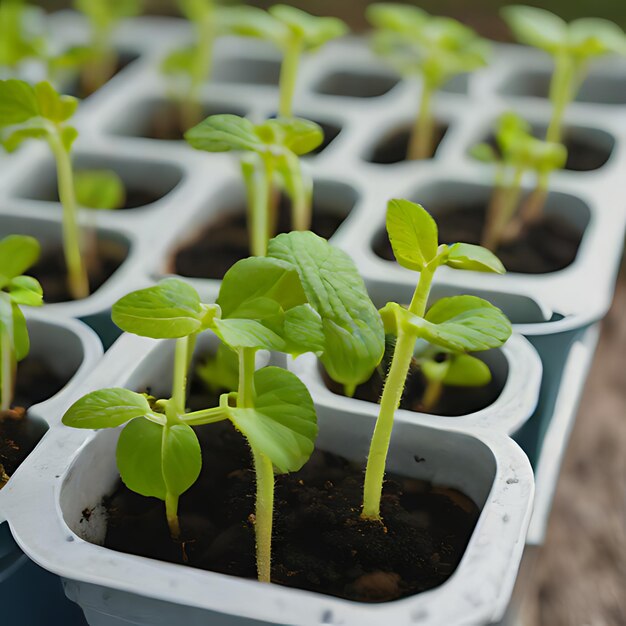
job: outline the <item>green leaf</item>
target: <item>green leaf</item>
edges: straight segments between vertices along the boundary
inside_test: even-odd
[[[259,319],[267,316],[267,311],[263,303],[268,300],[277,303],[279,307],[285,310],[307,302],[298,273],[294,267],[286,262],[272,258],[262,257],[251,257],[237,262],[229,270],[224,277],[217,300],[222,312],[222,318],[240,318]],[[270,312],[271,316],[277,313],[275,309]]]
[[[280,47],[284,46],[289,34],[289,32],[285,25],[267,12],[255,7],[247,6],[236,6],[223,10],[224,25],[228,31],[234,34],[246,37],[258,38],[271,42]]]
[[[485,300],[474,296],[455,296],[440,299],[431,307],[423,319],[412,316],[410,322],[419,336],[433,344],[458,352],[479,351],[502,346],[512,333],[511,324],[502,311]]]
[[[124,184],[120,176],[111,170],[84,170],[75,173],[74,180],[76,197],[78,204],[86,208],[102,210],[113,210],[121,208],[124,205],[126,193]]]
[[[191,74],[195,65],[197,53],[195,47],[189,47],[185,48],[179,49],[173,51],[164,58],[161,64],[160,69],[163,74],[167,76],[171,76],[179,74]]]
[[[279,235],[269,242],[268,256],[290,263],[296,268],[309,303],[321,317],[324,336],[324,352],[321,359],[329,375],[336,381],[346,385],[358,384],[368,379],[382,357],[384,350],[384,335],[381,319],[369,296],[353,262],[347,254],[333,247],[326,241],[310,232],[293,232]]]
[[[35,238],[24,235],[10,235],[0,240],[0,289],[6,285],[13,279],[21,275],[33,265],[35,264],[39,257],[40,253],[40,247],[39,243]]]
[[[141,12],[142,4],[141,0],[74,0],[74,5],[76,9],[84,14],[98,31],[106,31],[116,22],[124,18],[136,16]]]
[[[198,376],[206,386],[213,393],[220,393],[225,390],[228,392],[236,391],[238,387],[239,377],[239,370],[238,357],[237,353],[228,347],[224,343],[220,343],[215,354],[210,356],[196,367],[196,372]]]
[[[41,139],[48,136],[48,132],[44,127],[35,125],[23,128],[16,128],[6,133],[2,139],[2,144],[6,151],[10,153],[13,152],[20,147],[23,142],[29,139]]]
[[[78,133],[77,129],[71,126],[64,126],[60,131],[60,135],[61,141],[66,151],[69,153],[74,142],[78,137]]]
[[[268,127],[272,129],[274,137],[278,138],[278,143],[297,155],[303,155],[308,153],[320,146],[324,138],[324,133],[321,127],[317,123],[301,118],[279,118],[268,120],[259,126],[257,131],[261,137],[265,135],[264,128]]]
[[[444,385],[449,385],[465,387],[480,387],[488,384],[492,378],[491,372],[487,364],[483,361],[473,356],[466,354],[453,354],[450,363],[443,381]]]
[[[28,331],[27,323],[24,315],[16,303],[13,303],[11,308],[13,320],[13,341],[16,361],[19,362],[23,360],[28,354],[30,350],[30,341]]]
[[[609,53],[626,54],[626,36],[623,30],[613,22],[599,18],[581,18],[569,23],[568,40],[570,49],[580,57],[584,58],[604,55]]]
[[[471,157],[475,159],[484,163],[494,163],[500,160],[498,155],[492,146],[486,143],[481,143],[475,145],[470,148],[469,153]]]
[[[151,414],[151,408],[145,396],[123,388],[108,388],[89,393],[77,401],[67,410],[62,419],[64,425],[76,428],[91,429],[113,428],[121,425],[131,420]]]
[[[420,205],[404,200],[391,200],[388,204],[386,226],[395,257],[400,265],[409,269],[420,271],[437,256],[438,242],[438,235],[436,223],[427,211]]]
[[[294,7],[285,5],[275,5],[269,8],[268,12],[286,26],[294,37],[301,41],[306,50],[315,50],[330,40],[340,37],[348,32],[348,28],[342,20],[332,17],[318,17]]]
[[[501,14],[516,38],[521,43],[540,48],[550,53],[554,53],[567,43],[568,33],[568,27],[566,22],[556,15],[544,9],[520,5],[506,6],[501,10]]]
[[[24,81],[13,79],[7,80],[0,80],[0,128],[4,126],[10,126],[23,123],[39,115],[39,111],[37,99],[35,92],[32,86]]]
[[[138,494],[148,497],[155,497],[165,501],[167,489],[163,473],[163,426],[142,418],[138,418],[131,421],[125,426],[120,435],[117,446],[116,455],[117,466],[122,480],[127,487]]]
[[[500,274],[504,274],[506,271],[503,265],[496,255],[487,249],[477,245],[461,243],[456,243],[449,246],[446,264],[455,269],[470,270],[482,272],[491,272]]]
[[[308,304],[304,304],[293,308],[286,312],[284,322],[284,337],[286,344],[282,351],[295,356],[309,352],[313,352],[321,355],[325,347],[325,338],[322,320],[318,312]]]
[[[13,302],[18,305],[39,306],[43,305],[43,291],[41,285],[36,279],[30,276],[17,276],[10,281],[8,285],[7,290],[10,295]]]
[[[171,494],[179,496],[189,489],[197,480],[201,470],[202,461],[200,444],[194,431],[188,424],[177,424],[165,429],[165,434],[163,438],[162,457],[162,472],[167,491]]]
[[[255,132],[255,126],[247,119],[236,115],[228,114],[211,116],[185,133],[185,139],[193,148],[210,152],[224,152],[233,150],[240,151],[255,151],[263,149],[263,144]]]
[[[78,99],[71,96],[64,96],[59,94],[49,82],[40,82],[34,86],[34,90],[38,107],[39,115],[53,122],[58,123],[64,122],[74,114],[78,105]]]
[[[252,319],[214,319],[214,330],[225,343],[234,349],[243,348],[251,348],[282,351],[285,346],[285,342],[279,335],[259,321]]]
[[[202,330],[204,317],[206,313],[194,288],[180,280],[172,278],[161,281],[158,285],[130,293],[114,304],[112,308],[112,321],[123,330],[137,335],[154,338],[181,338]]]
[[[375,3],[369,6],[366,13],[367,19],[374,27],[400,33],[412,32],[419,32],[429,18],[429,14],[415,6],[383,2],[385,3]]]
[[[255,398],[255,407],[247,409],[239,408],[230,409],[230,418],[234,424],[245,436],[254,450],[268,457],[279,471],[284,473],[297,471],[305,464],[313,451],[318,430],[314,405],[306,386],[291,372],[275,367],[268,367],[254,372]]]

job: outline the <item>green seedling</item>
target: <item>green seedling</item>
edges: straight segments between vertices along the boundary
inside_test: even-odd
[[[85,93],[90,94],[94,92],[111,78],[115,72],[118,55],[111,41],[113,33],[120,20],[140,14],[142,6],[142,0],[74,0],[74,5],[77,10],[83,13],[89,23],[91,31],[91,39],[87,47],[87,61],[84,65],[82,76],[82,81]]]
[[[19,306],[41,306],[43,302],[41,286],[35,278],[23,274],[39,259],[40,247],[37,240],[29,236],[13,235],[0,240],[0,421],[3,413],[11,409],[14,393],[16,364],[28,355],[30,345],[26,321]]]
[[[556,170],[564,168],[567,158],[567,150],[563,144],[550,142],[535,138],[531,133],[531,125],[514,113],[508,111],[499,118],[496,134],[497,152],[490,144],[479,144],[473,148],[471,154],[480,161],[496,164],[496,174],[494,190],[489,205],[481,242],[484,247],[495,251],[501,243],[515,239],[530,225],[540,219],[548,193],[550,176]],[[520,208],[522,196],[522,180],[526,172],[532,172],[537,178],[536,186]]]
[[[432,99],[437,90],[456,75],[473,71],[486,65],[490,47],[487,41],[479,38],[473,30],[450,18],[431,16],[417,7],[385,2],[373,4],[368,8],[367,17],[376,30],[373,40],[374,50],[384,58],[404,77],[421,77],[421,97],[417,116],[412,130],[407,153],[407,159],[423,159],[432,157],[434,147],[435,121],[432,110]]]
[[[283,56],[280,78],[279,116],[286,118],[293,117],[293,102],[298,73],[303,54],[317,51],[330,40],[343,36],[349,31],[347,25],[338,18],[314,16],[294,7],[280,4],[270,7],[267,12],[257,8],[247,6],[237,7],[230,10],[228,19],[231,32],[244,36],[256,38],[272,43],[280,50]]]
[[[244,154],[241,164],[243,177],[247,192],[248,206],[248,226],[251,254],[258,256],[265,256],[268,241],[275,233],[278,214],[279,189],[283,189],[291,202],[292,226],[294,230],[306,230],[310,227],[312,206],[312,181],[302,167],[298,157],[312,151],[323,142],[323,131],[316,123],[297,118],[285,118],[271,119],[256,125],[242,117],[227,114],[211,116],[185,133],[185,139],[194,148],[210,152],[238,151]]]
[[[519,42],[544,50],[553,57],[555,66],[550,86],[549,96],[552,104],[552,116],[546,132],[546,141],[557,144],[562,141],[564,115],[568,106],[575,98],[588,72],[590,63],[595,59],[610,54],[626,54],[626,35],[617,25],[610,21],[597,18],[581,18],[568,23],[556,15],[544,9],[518,5],[502,8],[502,15]]]
[[[213,62],[213,50],[216,38],[229,32],[226,19],[228,9],[219,7],[214,0],[178,0],[182,14],[192,23],[195,33],[195,42],[190,46],[174,50],[165,57],[161,65],[161,72],[173,82],[170,89],[171,96],[179,105],[181,130],[188,130],[202,119],[200,98],[203,84],[210,79]]]
[[[467,295],[443,298],[427,309],[427,303],[436,269],[445,265],[454,269],[501,273],[505,271],[500,261],[489,251],[478,246],[460,243],[438,245],[438,232],[436,223],[421,206],[404,200],[392,200],[387,207],[387,230],[396,259],[403,267],[420,272],[419,281],[408,309],[396,303],[388,303],[381,311],[386,333],[397,337],[389,371],[385,382],[380,404],[380,409],[370,447],[365,476],[362,518],[380,521],[380,505],[386,462],[395,414],[402,396],[407,376],[414,354],[416,342],[420,338],[432,345],[457,353],[484,350],[501,346],[511,334],[510,322],[500,310],[481,298]]]
[[[117,463],[122,479],[131,490],[163,500],[172,537],[179,537],[178,498],[197,480],[201,467],[200,446],[192,427],[229,419],[250,444],[257,480],[255,518],[258,576],[261,581],[270,581],[271,549],[275,473],[298,471],[313,451],[317,430],[315,410],[307,389],[294,374],[273,366],[254,371],[257,350],[271,350],[296,355],[311,351],[319,354],[331,377],[350,388],[368,378],[382,356],[384,341],[382,322],[350,258],[310,232],[282,234],[270,242],[268,257],[252,257],[236,263],[224,277],[216,304],[203,304],[194,289],[178,279],[167,279],[157,286],[130,293],[113,306],[112,318],[121,329],[143,336],[176,339],[172,398],[158,401],[125,389],[110,389],[92,392],[73,405],[63,417],[64,424],[80,428],[109,428],[126,424],[117,446]],[[196,337],[203,330],[212,330],[237,357],[236,392],[223,394],[217,407],[191,412],[185,410],[187,374]]]
[[[45,48],[45,40],[41,31],[36,25],[42,24],[42,10],[27,5],[21,0],[4,0],[0,5],[0,70],[7,69],[14,75],[21,63],[26,60],[41,57]]]
[[[56,161],[58,193],[63,209],[63,246],[68,275],[69,290],[73,298],[80,299],[89,295],[89,286],[87,272],[81,256],[80,234],[71,151],[78,134],[77,130],[67,123],[73,115],[79,102],[74,97],[59,95],[49,83],[41,82],[33,86],[23,81],[13,79],[0,82],[0,141],[9,152],[15,150],[24,140],[33,138],[46,141]]]

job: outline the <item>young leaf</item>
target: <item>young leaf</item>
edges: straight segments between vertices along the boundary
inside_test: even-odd
[[[412,32],[419,32],[428,20],[429,15],[418,7],[396,3],[381,2],[370,5],[367,9],[366,15],[368,20],[374,27],[401,33]]]
[[[161,281],[158,285],[130,293],[114,304],[112,308],[112,321],[123,330],[137,335],[154,338],[180,338],[202,330],[207,311],[201,304],[198,294],[191,286],[180,280],[172,278]]]
[[[320,355],[324,352],[325,338],[322,320],[318,312],[308,304],[304,304],[288,310],[285,314],[283,335],[286,343],[283,352],[296,356],[308,352],[312,352]]]
[[[492,252],[487,249],[477,245],[461,243],[455,243],[449,247],[446,265],[455,269],[470,270],[484,272],[491,272],[500,274],[504,274],[506,271],[502,263]]]
[[[257,127],[257,133],[262,137],[266,135],[266,129],[271,129],[271,136],[275,137],[274,141],[271,140],[267,143],[278,143],[299,156],[309,153],[323,143],[324,133],[322,129],[317,123],[305,119],[293,118],[282,118],[270,119]]]
[[[121,208],[124,204],[126,194],[124,184],[121,178],[113,170],[88,170],[75,173],[75,191],[78,204],[86,208],[102,210],[113,210]]]
[[[544,9],[520,5],[506,6],[501,11],[502,16],[513,32],[516,39],[522,43],[543,49],[550,53],[554,53],[567,42],[567,23],[556,15]]]
[[[492,378],[491,371],[485,362],[469,354],[454,354],[451,358],[450,364],[442,382],[446,385],[460,386],[465,387],[480,387],[489,383]]]
[[[234,424],[245,436],[254,450],[268,457],[279,471],[284,473],[298,471],[310,457],[318,431],[315,410],[311,397],[306,387],[293,373],[277,367],[267,367],[255,372],[254,379],[256,394],[254,409],[232,408],[230,417]]]
[[[348,29],[345,23],[338,18],[330,17],[318,17],[291,6],[285,5],[275,5],[269,8],[268,12],[288,28],[292,35],[301,40],[306,50],[313,50],[320,47],[328,41],[342,36],[347,33]]]
[[[38,110],[38,114],[42,117],[56,123],[60,123],[68,120],[76,111],[78,104],[78,100],[71,96],[60,95],[52,86],[49,82],[41,82],[34,85],[34,89]]]
[[[32,86],[24,81],[13,79],[7,80],[0,80],[0,127],[20,124],[30,119],[39,115],[39,111],[37,99],[35,92]]]
[[[162,474],[168,493],[178,496],[188,490],[197,480],[201,470],[202,461],[200,444],[193,429],[188,424],[177,424],[166,428],[162,441]]]
[[[384,333],[380,317],[368,295],[363,282],[353,262],[347,254],[329,245],[327,241],[310,232],[293,232],[277,236],[269,242],[268,255],[291,264],[296,268],[309,303],[321,317],[324,340],[324,351],[321,360],[330,376],[338,382],[348,385],[358,384],[368,379],[382,357],[384,350]]]
[[[266,326],[260,321],[252,319],[215,319],[213,323],[216,334],[228,345],[234,349],[245,348],[250,348],[283,351],[285,346],[285,342],[282,337]]]
[[[229,7],[224,13],[225,24],[228,30],[234,34],[246,37],[252,37],[266,40],[272,42],[280,48],[288,36],[288,31],[284,24],[267,12],[255,7],[242,5],[241,6]]]
[[[404,200],[391,200],[388,204],[386,223],[387,230],[394,254],[399,264],[406,268],[421,271],[437,255],[438,243],[438,233],[436,223],[427,211],[420,205]]]
[[[8,283],[7,290],[13,302],[18,305],[39,306],[43,305],[43,291],[39,282],[34,278],[30,276],[17,276]]]
[[[123,388],[108,388],[89,393],[77,401],[67,410],[62,419],[64,425],[76,428],[91,429],[114,428],[136,418],[143,417],[152,413],[150,406],[145,396]]]
[[[211,356],[205,361],[196,367],[196,373],[202,381],[212,393],[219,393],[225,390],[229,392],[236,391],[238,386],[239,374],[239,370],[238,357],[236,352],[229,348],[224,343],[220,343],[215,354]]]
[[[573,21],[569,24],[568,41],[574,52],[584,58],[603,55],[609,53],[626,54],[626,36],[620,27],[608,20],[597,18],[581,18]]]
[[[255,126],[247,119],[236,115],[228,114],[211,116],[185,133],[185,139],[193,148],[210,152],[224,152],[233,150],[255,151],[263,149],[263,143],[255,131]]]
[[[35,264],[39,257],[40,253],[40,247],[39,243],[35,238],[24,235],[10,235],[0,240],[0,289],[7,285],[11,280],[21,275],[33,265]]]

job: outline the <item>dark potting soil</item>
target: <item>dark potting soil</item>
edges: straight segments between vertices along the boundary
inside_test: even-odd
[[[189,242],[181,246],[173,255],[171,271],[176,274],[187,277],[200,278],[221,279],[234,263],[250,255],[246,210],[242,208],[234,211],[226,211],[208,224]],[[345,219],[344,215],[333,214],[317,203],[314,198],[311,230],[320,236],[327,239],[331,237]],[[291,231],[291,220],[288,202],[283,197],[279,205],[277,234]]]
[[[274,583],[365,602],[383,602],[411,595],[440,585],[453,573],[463,554],[479,516],[479,510],[469,498],[454,489],[434,485],[429,482],[387,475],[381,510],[385,524],[360,520],[359,514],[362,495],[363,469],[336,455],[316,451],[301,472],[276,477],[272,578]],[[105,546],[110,549],[246,578],[256,578],[254,531],[254,476],[247,444],[228,422],[195,429],[202,443],[203,467],[199,480],[180,500],[181,541],[173,541],[170,537],[161,501],[136,495],[120,483],[115,492],[103,502],[109,516]],[[88,524],[91,511],[86,510],[81,523]],[[416,462],[422,460],[416,450]]]
[[[40,260],[30,269],[28,273],[39,280],[42,286],[44,295],[44,301],[48,303],[63,302],[72,300],[67,283],[67,271],[62,248],[43,249]],[[125,260],[127,253],[125,246],[112,240],[98,239],[96,259],[88,265],[90,293],[93,293],[107,281]]]
[[[569,222],[558,215],[544,215],[541,220],[530,226],[517,240],[502,245],[495,251],[509,273],[514,272],[529,274],[543,274],[561,270],[570,265],[575,259],[583,233]],[[439,230],[439,243],[450,243],[459,242],[479,244],[485,219],[486,207],[480,203],[462,209],[445,206],[428,206],[431,213],[436,216]],[[392,249],[386,232],[380,232],[373,242],[373,250],[380,257],[386,260],[394,260]]]
[[[582,172],[596,170],[603,166],[608,160],[611,155],[611,150],[592,141],[587,140],[573,132],[568,132],[566,128],[563,140],[568,152],[565,167],[566,170]],[[491,135],[486,142],[499,154],[499,150],[494,135]],[[545,133],[545,128],[540,128],[533,131],[534,136],[544,137]]]
[[[426,388],[426,381],[415,363],[409,373],[400,405],[400,408],[412,411],[424,412],[435,415],[448,416],[452,417],[466,415],[483,409],[493,404],[499,397],[503,389],[506,377],[496,379],[495,377],[486,385],[479,387],[444,386],[440,399],[432,408],[426,409],[422,404],[423,395]],[[379,404],[382,393],[386,374],[389,369],[392,353],[388,352],[385,356],[384,360],[368,380],[357,387],[353,397],[362,400]],[[330,378],[320,364],[325,385],[334,393],[345,396],[343,386],[337,383]],[[473,355],[480,358],[479,354]]]
[[[46,400],[61,390],[67,381],[56,373],[43,361],[33,356],[29,356],[18,364],[13,409],[0,413],[0,489],[35,447],[43,435],[47,427],[42,421],[28,415],[27,411],[28,407]]]
[[[393,164],[406,161],[407,152],[410,138],[410,128],[404,128],[389,135],[381,140],[367,160],[372,163],[381,164]],[[433,154],[435,153],[440,143],[448,130],[448,126],[444,124],[437,124],[435,129]]]
[[[77,76],[67,87],[64,91],[64,93],[78,98],[83,99],[95,92],[87,90],[81,76]],[[139,58],[139,55],[133,52],[127,51],[120,51],[117,60],[115,68],[113,73],[109,79],[110,80],[134,61]]]

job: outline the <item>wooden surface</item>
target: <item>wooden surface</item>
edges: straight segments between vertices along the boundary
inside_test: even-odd
[[[559,481],[546,541],[524,595],[522,622],[524,626],[626,626],[626,267],[623,266],[612,310],[604,322],[596,356],[592,367]]]

